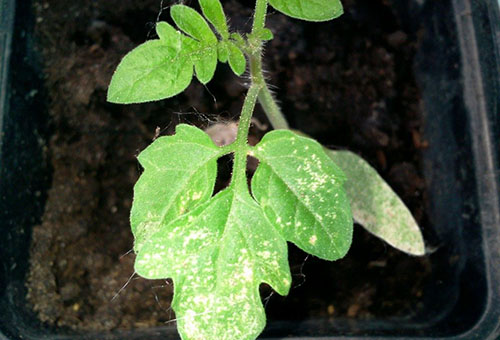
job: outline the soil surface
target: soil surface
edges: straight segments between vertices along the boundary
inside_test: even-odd
[[[36,0],[38,48],[44,59],[46,84],[50,97],[48,105],[52,133],[47,150],[53,172],[42,224],[34,227],[27,298],[41,320],[49,324],[81,330],[110,330],[162,325],[175,316],[170,308],[173,289],[171,281],[150,281],[132,275],[134,256],[131,251],[133,240],[128,221],[133,186],[141,172],[135,156],[158,135],[171,134],[178,122],[192,123],[204,128],[237,119],[245,91],[245,79],[236,79],[225,64],[219,66],[214,80],[206,87],[194,80],[186,92],[172,99],[147,104],[122,106],[106,103],[106,89],[113,71],[120,59],[135,46],[154,36],[154,22],[159,18],[167,21],[168,11],[160,11],[160,0],[114,0],[96,1]],[[422,227],[426,230],[425,188],[421,173],[419,149],[427,147],[421,136],[420,96],[413,77],[412,68],[416,37],[403,30],[387,0],[344,0],[346,13],[340,19],[325,23],[304,23],[273,12],[267,20],[276,38],[267,44],[265,62],[270,82],[292,127],[304,131],[329,147],[349,149],[359,153],[374,165],[406,202]],[[265,301],[269,320],[302,320],[316,316],[362,318],[410,315],[418,313],[425,284],[431,273],[429,259],[409,257],[389,247],[357,226],[352,248],[344,259],[331,263],[310,257],[290,244],[290,260],[294,282],[289,296],[284,298],[275,294]],[[232,26],[242,32],[249,30],[252,1],[225,1],[224,5]],[[256,140],[264,133],[268,122],[258,108],[251,138]],[[230,165],[221,161],[219,186],[228,180]],[[262,297],[269,297],[270,291],[263,286]]]

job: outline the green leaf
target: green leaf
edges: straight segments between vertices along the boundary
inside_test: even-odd
[[[190,59],[180,57],[180,50],[174,46],[169,46],[162,40],[151,40],[140,45],[126,55],[118,66],[109,85],[107,99],[109,102],[125,104],[145,102],[159,100],[171,97],[183,91],[190,84],[193,74],[193,65]]]
[[[425,248],[422,235],[418,226],[411,213],[398,196],[382,178],[365,160],[353,153],[346,151],[336,151],[328,150],[328,155],[346,172],[348,180],[345,185],[346,190],[351,203],[354,219],[367,230],[401,251],[414,255],[425,255]]]
[[[192,51],[191,58],[195,68],[197,78],[202,84],[206,84],[213,78],[217,64],[217,39],[205,20],[200,14],[190,7],[183,5],[175,5],[171,7],[171,16],[179,28],[189,35],[198,40],[190,43],[189,51]]]
[[[286,295],[290,287],[291,277],[288,265],[286,240],[268,223],[261,209],[247,192],[239,193],[231,187],[216,195],[208,202],[169,224],[163,224],[157,233],[151,236],[136,256],[135,270],[138,274],[148,279],[172,278],[174,282],[174,299],[172,305],[177,317],[178,330],[183,340],[214,339],[229,339],[234,340],[255,339],[265,326],[265,315],[259,292],[259,286],[262,282],[269,283],[280,295]]]
[[[243,53],[233,42],[229,41],[228,40],[227,45],[229,54],[228,58],[229,62],[229,64],[232,70],[236,75],[240,76],[245,72],[246,66],[246,61],[245,57]]]
[[[234,40],[235,42],[241,46],[244,46],[246,43],[244,39],[240,33],[235,32],[230,34],[230,39]]]
[[[333,162],[324,151],[320,144],[311,139],[299,136],[288,130],[275,130],[265,135],[253,150],[253,155],[259,159],[260,163],[255,173],[251,183],[253,195],[264,210],[267,217],[284,236],[288,240],[307,252],[324,259],[333,260],[343,257],[349,249],[352,239],[353,223],[348,199],[343,187],[345,177],[342,171]]]
[[[200,50],[201,53],[197,54],[193,59],[197,78],[203,84],[208,83],[214,76],[218,60],[218,54],[217,45],[213,46],[201,47]]]
[[[213,45],[217,44],[217,39],[215,35],[210,28],[208,24],[202,16],[197,12],[193,9],[187,6],[183,5],[175,5],[171,7],[171,16],[178,27],[187,34],[201,42],[204,42]]]
[[[224,13],[222,5],[219,0],[199,0],[200,6],[204,15],[208,20],[216,29],[223,39],[229,39],[229,33],[225,14]]]
[[[229,53],[226,41],[219,41],[217,52],[218,54],[218,59],[219,61],[224,63],[228,61]]]
[[[192,80],[194,66],[197,77],[204,85],[212,79],[217,65],[217,42],[200,42],[182,34],[166,22],[158,22],[156,28],[160,40],[151,40],[139,46],[127,54],[118,66],[112,78],[108,91],[108,101],[123,104],[138,103],[159,100],[174,96],[185,90]]]
[[[273,40],[274,36],[271,30],[267,29],[268,28],[263,28],[258,32],[258,36],[260,40],[267,41]]]
[[[182,46],[181,33],[169,24],[165,22],[158,22],[156,25],[156,31],[161,41],[163,41],[166,45],[171,47],[180,52]]]
[[[312,21],[316,22],[321,21],[327,21],[338,17],[343,14],[343,8],[340,0],[270,0],[269,2],[272,7],[286,15],[291,17],[308,21]]]
[[[167,224],[179,216],[185,214],[207,200],[212,196],[217,170],[217,158],[221,156],[221,152],[206,133],[195,127],[183,124],[176,126],[176,135],[158,138],[138,156],[139,163],[144,167],[144,171],[134,187],[134,199],[130,217],[132,231],[135,237],[134,249],[138,252],[151,234],[159,230],[160,226]]]

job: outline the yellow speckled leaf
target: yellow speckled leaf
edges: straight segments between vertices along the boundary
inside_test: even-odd
[[[267,222],[261,209],[247,192],[240,193],[228,188],[215,196],[208,202],[167,225],[162,225],[159,231],[151,236],[137,255],[135,269],[139,275],[151,279],[172,278],[174,282],[174,298],[172,306],[176,314],[179,333],[184,340],[242,340],[255,339],[264,328],[266,319],[259,292],[259,284],[266,282],[282,295],[286,295],[290,289],[291,277],[288,265],[286,240]]]
[[[256,199],[262,207],[267,217],[284,236],[288,241],[292,242],[305,251],[321,258],[329,260],[333,260],[343,257],[351,246],[353,225],[349,202],[343,187],[345,177],[343,173],[326,154],[321,145],[312,139],[300,136],[288,130],[277,130],[266,134],[260,143],[253,149],[254,156],[258,158],[260,163],[252,180],[252,191]]]
[[[138,159],[144,168],[144,172],[134,186],[134,199],[130,217],[132,231],[135,238],[134,250],[139,251],[149,236],[159,230],[160,225],[168,223],[179,216],[188,212],[210,198],[213,192],[217,170],[217,159],[221,154],[220,148],[215,145],[207,134],[198,128],[183,124],[176,126],[176,135],[163,137],[157,139],[139,155]]]

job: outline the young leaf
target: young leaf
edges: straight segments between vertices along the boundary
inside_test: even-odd
[[[343,8],[340,0],[269,0],[270,5],[287,16],[308,21],[312,21],[316,22],[323,21],[327,21],[338,17],[343,14]]]
[[[217,56],[217,49],[210,49],[195,62],[195,67],[196,75],[199,81],[203,84],[208,83],[213,77],[215,72],[218,59]]]
[[[177,317],[178,330],[184,340],[213,339],[227,339],[236,340],[255,339],[265,326],[265,315],[259,292],[259,284],[266,282],[282,295],[286,295],[290,287],[291,277],[288,265],[286,240],[268,223],[261,209],[247,192],[237,192],[231,187],[214,196],[210,201],[167,225],[163,224],[157,233],[151,236],[138,253],[135,264],[135,272],[148,279],[172,278],[174,282],[174,299],[172,305]]]
[[[194,41],[194,47],[195,45],[194,53],[190,56],[194,64],[197,78],[203,84],[208,83],[214,76],[218,60],[218,54],[217,45],[209,46],[202,46],[200,42]]]
[[[192,9],[187,10],[181,9],[173,12],[186,13],[190,14],[177,14],[182,22],[184,15],[188,17],[194,12],[205,24],[216,41],[210,39],[200,42],[182,34],[166,22],[157,22],[156,29],[160,40],[151,40],[139,46],[127,54],[118,66],[112,78],[108,91],[108,101],[123,104],[138,103],[159,100],[171,97],[180,93],[189,85],[192,79],[194,66],[197,78],[204,84],[212,79],[217,65],[217,40],[202,17]],[[190,25],[186,30],[190,32],[194,30]],[[192,25],[197,28],[200,25]]]
[[[343,187],[345,177],[342,172],[332,161],[317,142],[311,139],[299,136],[290,131],[284,130],[275,130],[265,135],[253,150],[254,156],[258,158],[260,162],[251,183],[253,195],[262,207],[267,217],[284,236],[285,238],[307,252],[324,259],[333,260],[343,257],[349,249],[352,239],[353,223],[349,203]]]
[[[229,33],[225,15],[221,4],[219,0],[199,0],[200,6],[204,15],[208,20],[216,29],[223,39],[229,39]]]
[[[244,46],[246,44],[244,39],[240,33],[234,32],[230,34],[230,39],[234,40],[237,43],[241,46]]]
[[[360,157],[353,153],[346,151],[336,151],[328,150],[328,155],[346,172],[348,180],[345,185],[348,197],[350,198],[354,219],[367,230],[401,251],[414,255],[425,255],[425,247],[420,230],[411,213],[398,196],[372,167]]]
[[[272,31],[267,28],[263,28],[258,32],[258,36],[260,40],[267,41],[273,40],[274,36],[272,32]]]
[[[228,58],[229,62],[229,64],[232,70],[236,75],[240,76],[245,72],[246,66],[246,61],[245,57],[243,53],[233,42],[229,41],[228,40],[227,45],[227,46],[229,54]]]
[[[135,250],[139,251],[151,234],[159,230],[160,226],[168,223],[179,216],[185,214],[211,197],[213,190],[216,176],[217,158],[221,156],[220,150],[212,141],[208,135],[201,130],[192,126],[181,124],[176,127],[176,135],[163,137],[157,139],[139,155],[138,160],[145,169],[134,188],[134,199],[130,217],[132,231],[135,237]]]
[[[226,41],[219,41],[218,48],[217,46],[218,60],[223,63],[224,63],[228,61],[229,53]]]
[[[175,5],[171,7],[171,16],[174,21],[179,28],[187,34],[201,42],[203,42],[214,45],[218,42],[216,37],[203,17],[197,12],[193,9],[187,6],[183,5]]]
[[[197,78],[202,84],[206,84],[212,79],[216,69],[217,61],[217,39],[205,20],[200,14],[190,7],[183,5],[175,5],[171,7],[171,15],[174,21],[180,29],[197,40],[189,43],[189,49],[193,52],[190,56],[195,68]]]
[[[171,97],[183,91],[190,84],[193,74],[193,64],[189,58],[180,58],[181,51],[175,46],[169,46],[162,40],[151,40],[140,45],[126,55],[118,66],[109,85],[107,99],[109,102],[125,104],[145,102],[159,100]]]
[[[169,24],[165,22],[158,22],[156,25],[156,31],[161,41],[163,41],[166,45],[171,47],[180,52],[182,44],[181,33]]]

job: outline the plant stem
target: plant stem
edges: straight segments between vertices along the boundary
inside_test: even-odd
[[[276,102],[266,83],[265,85],[261,90],[259,94],[258,100],[271,124],[274,129],[290,129],[287,121],[282,113],[280,108]]]
[[[250,42],[256,50],[252,51],[250,58],[250,63],[255,65],[258,67],[251,68],[251,78],[263,84],[261,91],[259,94],[258,100],[270,122],[274,129],[288,129],[289,125],[272,95],[266,83],[262,68],[262,42],[256,38],[258,31],[264,28],[266,19],[268,0],[257,0],[252,30],[253,38]]]
[[[260,30],[265,27],[265,23],[266,17],[267,12],[268,0],[257,0],[254,14],[254,18],[252,30],[252,34]]]
[[[252,116],[257,100],[259,100],[274,128],[283,129],[287,129],[288,125],[267,86],[262,70],[262,42],[259,37],[259,31],[265,27],[265,23],[267,11],[268,0],[257,0],[254,14],[254,18],[252,32],[249,36],[247,53],[249,58],[251,85],[246,96],[241,113],[236,141],[234,143],[234,157],[232,185],[243,191],[248,191],[246,171],[247,161],[247,154],[249,149],[248,142],[248,135]]]
[[[248,144],[248,135],[252,116],[257,100],[261,88],[260,84],[252,83],[245,99],[241,113],[236,140],[234,144],[235,148],[233,170],[233,176],[231,185],[235,185],[239,190],[244,191],[242,190],[248,191],[246,171]]]

